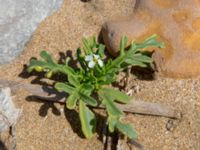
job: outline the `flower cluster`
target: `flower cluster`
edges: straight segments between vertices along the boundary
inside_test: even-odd
[[[103,67],[103,61],[101,60],[99,55],[94,54],[90,54],[90,55],[85,56],[85,61],[88,62],[88,67],[91,68],[95,68],[93,67],[97,64],[101,67]]]

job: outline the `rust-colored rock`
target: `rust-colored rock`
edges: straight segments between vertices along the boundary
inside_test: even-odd
[[[103,36],[105,43],[108,47],[109,51],[114,55],[116,55],[118,51],[120,38],[124,35],[128,36],[129,40],[133,40],[140,41],[151,35],[155,33],[160,36],[159,40],[165,41],[166,48],[159,50],[155,50],[153,57],[158,69],[159,73],[168,77],[182,78],[186,78],[195,77],[200,75],[200,0],[164,0],[138,0],[135,6],[134,12],[132,16],[127,19],[121,19],[113,21],[107,22],[103,27]]]

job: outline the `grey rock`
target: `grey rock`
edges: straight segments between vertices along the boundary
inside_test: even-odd
[[[5,130],[11,126],[16,124],[17,120],[19,117],[21,113],[21,110],[16,108],[15,107],[13,102],[12,101],[11,92],[10,88],[4,88],[0,89],[0,133]]]
[[[9,62],[12,60],[21,53],[24,47],[26,42],[28,41],[40,22],[43,20],[53,12],[59,8],[63,1],[64,0],[5,0],[0,0],[0,54],[0,64],[4,64]]]

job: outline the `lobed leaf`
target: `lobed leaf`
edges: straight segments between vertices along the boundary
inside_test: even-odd
[[[105,88],[103,89],[102,89],[106,95],[114,100],[115,100],[122,103],[128,103],[131,99],[131,97],[124,93],[118,90],[113,89],[109,88]]]
[[[46,51],[41,51],[40,55],[46,62],[50,63],[54,63],[54,62],[50,54]]]
[[[120,68],[120,65],[124,62],[125,58],[124,54],[122,57],[121,55],[114,60],[112,62],[110,66],[108,66],[107,70],[110,70],[114,68]]]
[[[102,59],[104,56],[105,45],[101,44],[100,43],[98,49],[97,53]]]
[[[80,99],[86,103],[87,104],[91,106],[95,106],[93,107],[97,106],[97,101],[93,98],[92,97],[80,92],[79,91]]]
[[[132,56],[132,60],[133,59],[137,61],[139,61],[145,63],[152,63],[153,62],[152,58],[143,54],[139,53],[140,54],[136,54]]]
[[[94,88],[91,84],[87,83],[89,84],[82,84],[80,90],[80,92],[87,95],[91,95],[92,91]]]
[[[49,53],[45,51],[43,51],[40,53],[41,57],[45,60],[43,61],[39,60],[31,59],[30,64],[28,67],[27,71],[30,72],[34,70],[38,71],[38,67],[39,69],[40,67],[39,72],[42,71],[46,70],[46,71],[48,75],[48,72],[52,72],[51,73],[52,74],[60,72],[63,73],[67,75],[75,75],[75,71],[70,67],[66,65],[63,65],[55,63],[52,58],[51,55],[47,54]],[[50,73],[49,73],[48,77],[49,75],[50,77]]]
[[[79,115],[81,123],[81,127],[84,135],[86,138],[90,138],[94,135],[96,128],[96,119],[94,114],[86,105],[81,99],[79,102]]]
[[[126,46],[128,41],[128,38],[125,36],[123,36],[120,42],[120,54],[121,56],[124,55]]]
[[[110,116],[108,116],[108,128],[110,132],[114,132],[117,121],[116,117]]]
[[[147,67],[147,64],[133,59],[127,59],[124,61],[128,64],[132,65],[133,66],[146,67]]]
[[[89,38],[85,39],[87,38],[83,38],[82,42],[83,40],[83,49],[85,53],[85,55],[89,55],[89,54],[93,53],[93,48],[97,48],[96,38],[95,37],[91,37]]]
[[[134,54],[139,51],[137,48],[137,46],[135,42],[132,42],[129,49],[127,53]]]
[[[79,82],[77,77],[72,75],[69,75],[68,78],[69,83],[74,86],[76,87],[80,86],[80,82]]]
[[[120,116],[125,114],[119,109],[117,107],[114,103],[112,99],[112,97],[110,97],[107,95],[102,91],[100,91],[99,94],[100,98],[101,96],[102,102],[106,107],[106,109],[109,115],[116,116]]]
[[[66,103],[66,107],[69,109],[74,109],[76,105],[77,101],[79,97],[77,92],[75,92],[71,94],[70,95],[67,99]]]
[[[46,63],[42,61],[34,60],[36,59],[31,59],[30,62],[30,64],[27,70],[29,72],[31,72],[35,69],[39,67],[42,68],[42,70],[41,70],[42,72],[44,67],[46,66]]]
[[[66,83],[63,83],[59,82],[55,84],[55,88],[59,91],[61,91],[59,92],[63,91],[70,94],[74,92],[75,90],[75,88]]]
[[[139,45],[137,45],[137,47],[143,49],[147,47],[153,47],[164,48],[165,47],[163,42],[160,42],[156,40],[157,36],[158,35],[154,34],[153,35],[146,39],[145,39],[143,43]]]
[[[82,43],[83,41],[83,49],[85,53],[85,55],[88,55],[92,53],[92,52],[88,43],[87,39],[83,38]]]
[[[116,126],[117,129],[125,135],[127,135],[130,139],[134,139],[137,138],[138,135],[137,134],[133,128],[130,124],[126,124],[122,123],[119,121],[117,121]]]

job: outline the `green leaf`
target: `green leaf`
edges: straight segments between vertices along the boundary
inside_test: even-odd
[[[131,99],[131,97],[124,93],[118,90],[113,89],[109,88],[105,88],[103,89],[102,89],[106,95],[107,95],[113,99],[114,100],[119,101],[117,102],[128,103]]]
[[[70,94],[74,92],[75,90],[75,88],[71,86],[66,83],[63,83],[59,82],[55,84],[55,88],[59,91],[61,91],[59,92],[63,91]]]
[[[108,118],[108,127],[110,132],[114,132],[117,121],[116,117],[110,116]]]
[[[87,66],[84,59],[84,56],[81,55],[81,50],[79,47],[76,52],[76,56],[80,65],[82,68],[82,69],[86,70],[87,68]]]
[[[82,84],[80,90],[80,92],[86,95],[91,95],[92,91],[94,88],[91,84]]]
[[[129,39],[125,36],[123,36],[120,42],[120,54],[121,56],[124,55],[125,51],[125,48],[127,44],[128,40]]]
[[[99,44],[97,55],[98,54],[102,59],[104,56],[105,45],[101,44]]]
[[[143,49],[147,47],[153,47],[164,48],[165,46],[163,42],[159,42],[156,40],[157,36],[158,35],[154,34],[153,35],[144,40],[145,41],[141,44],[137,45],[137,47]]]
[[[139,51],[137,48],[137,47],[135,42],[132,42],[130,48],[127,53],[134,54]]]
[[[48,71],[45,75],[47,78],[51,78],[53,74],[53,72],[52,71]]]
[[[108,110],[109,115],[116,116],[120,116],[125,114],[119,109],[117,107],[114,103],[112,99],[112,97],[110,97],[103,92],[104,91],[99,91],[99,96],[101,97],[102,101],[102,103],[106,106],[107,112]]]
[[[47,74],[49,72],[51,72],[53,74],[60,72],[66,74],[66,75],[70,75],[74,76],[75,74],[74,70],[70,67],[68,66],[55,63],[52,58],[46,51],[43,51],[40,53],[41,57],[45,60],[43,61],[39,60],[31,59],[30,64],[28,68],[28,72],[30,72],[34,70],[35,68],[36,72],[38,67],[42,67],[42,70],[48,70]]]
[[[143,54],[136,54],[131,58],[134,60],[139,61],[145,63],[151,63],[154,61],[150,58],[152,57],[146,56]]]
[[[39,66],[38,66],[34,68],[37,72],[42,72],[43,70],[43,68]]]
[[[133,139],[137,138],[138,135],[137,134],[133,128],[130,124],[126,124],[122,123],[119,121],[117,121],[116,126],[117,129],[121,132],[126,135],[131,139]]]
[[[77,77],[75,76],[68,76],[68,79],[69,83],[76,87],[80,86],[80,82],[79,82]]]
[[[112,62],[108,69],[109,70],[115,68],[120,67],[120,66],[124,61],[125,59],[124,54],[122,57],[121,55],[114,60]]]
[[[85,53],[85,55],[89,55],[89,54],[93,53],[93,48],[96,48],[96,38],[95,37],[91,37],[89,38],[85,39],[87,38],[83,38],[82,43],[83,41],[83,49]]]
[[[108,85],[115,81],[116,80],[116,76],[114,72],[112,73],[106,73],[103,77],[102,75],[99,79],[98,77],[98,84],[101,85]]]
[[[66,107],[69,109],[74,109],[76,105],[78,98],[79,98],[77,92],[75,92],[71,94],[70,95],[67,99],[66,103]]]
[[[88,44],[87,39],[83,38],[82,42],[83,44],[83,49],[85,53],[85,55],[89,55],[91,52],[91,50]]]
[[[124,61],[128,64],[132,65],[133,66],[146,67],[147,67],[147,64],[144,63],[133,59],[127,59]]]
[[[50,63],[54,63],[54,62],[50,54],[46,51],[41,51],[40,55],[46,62]]]
[[[97,46],[96,38],[97,37],[93,36],[89,38],[88,37],[88,42],[91,49],[94,48],[98,47]]]
[[[147,64],[149,64],[153,62],[154,61],[150,58],[152,57],[146,56],[145,55],[141,53],[137,53],[137,54],[131,56],[131,55],[126,58],[125,61],[126,63],[132,65],[132,66],[147,67]]]
[[[81,99],[79,102],[79,116],[81,121],[81,125],[83,133],[86,138],[90,138],[94,135],[96,128],[96,119],[94,113],[90,110],[89,109],[86,105]]]
[[[38,68],[39,67],[43,68],[42,69],[42,71],[46,65],[46,63],[42,61],[34,60],[36,59],[31,59],[30,62],[30,64],[27,71],[30,72],[34,71],[33,70]],[[40,69],[40,70],[41,70],[41,69]]]
[[[97,101],[93,98],[92,97],[80,92],[79,93],[81,100],[82,100],[87,104],[95,107],[96,105],[97,107]]]

